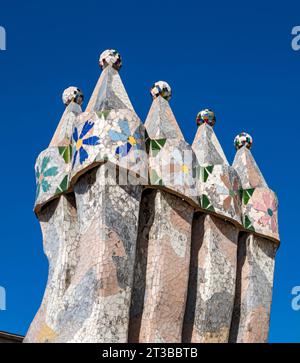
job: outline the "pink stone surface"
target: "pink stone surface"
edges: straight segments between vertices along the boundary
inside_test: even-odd
[[[209,342],[228,342],[234,301],[236,270],[236,262],[238,231],[232,224],[211,216],[203,214],[196,214],[194,218],[193,227],[191,261],[189,284],[189,292],[183,330],[183,341],[196,343]]]
[[[143,258],[142,253],[147,253],[147,259],[146,263],[143,310],[133,316],[133,331],[130,336],[131,341],[148,342],[181,342],[181,333],[187,293],[189,264],[190,260],[190,241],[193,210],[189,205],[178,198],[159,191],[153,191],[148,198],[148,209],[155,210],[154,218],[148,223],[147,218],[143,220],[140,229],[142,236],[138,251],[137,258]],[[137,275],[136,284],[138,284],[138,270]],[[140,261],[136,261],[138,267]]]
[[[230,336],[230,342],[257,343],[268,342],[270,311],[271,307],[274,270],[274,260],[277,248],[276,244],[263,238],[255,236],[253,234],[241,233],[239,240],[236,294]]]

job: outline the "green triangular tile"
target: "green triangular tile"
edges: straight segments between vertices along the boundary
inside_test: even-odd
[[[252,224],[248,216],[246,214],[244,217],[244,227],[249,230],[254,231],[255,231],[255,229],[252,225]]]
[[[64,159],[65,163],[69,163],[71,161],[72,149],[71,145],[68,146],[58,147],[59,153]]]
[[[97,116],[100,118],[104,117],[104,118],[106,121],[108,114],[109,116],[110,110],[103,110],[105,111],[100,111],[96,112]]]
[[[66,175],[63,179],[59,186],[57,187],[56,192],[55,194],[59,194],[67,190],[68,186],[68,176]]]
[[[247,205],[251,197],[252,196],[255,189],[253,188],[249,189],[243,190],[243,204],[246,205]]]
[[[215,211],[213,206],[210,202],[208,197],[206,195],[202,195],[202,208],[206,209],[210,211],[214,211],[213,212]]]
[[[206,182],[210,174],[212,173],[214,166],[208,166],[204,167],[200,167],[200,179],[202,182]]]

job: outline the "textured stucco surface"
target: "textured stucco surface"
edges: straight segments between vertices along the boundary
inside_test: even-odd
[[[76,248],[76,260],[71,269],[62,263],[61,258],[69,258],[69,253],[60,253],[59,248],[63,248],[65,244],[60,241],[59,237],[60,233],[55,230],[48,231],[51,225],[47,223],[47,230],[44,234],[45,251],[50,261],[49,280],[46,291],[46,303],[42,305],[39,315],[49,317],[41,329],[47,328],[46,333],[37,329],[27,335],[26,341],[79,342],[127,342],[129,315],[137,235],[139,208],[141,193],[141,186],[121,187],[105,176],[108,163],[90,171],[80,178],[75,187],[75,195],[78,208],[76,242],[72,244],[71,248]],[[52,225],[66,228],[66,220],[59,215]],[[67,286],[63,286],[57,291],[53,290],[59,288],[62,277],[56,275],[60,272],[67,275]]]
[[[268,336],[273,283],[274,269],[274,261],[277,248],[276,244],[265,239],[249,234],[243,233],[239,239],[238,266],[236,296],[232,323],[230,337],[230,342],[258,343],[267,342]]]
[[[26,335],[25,342],[48,342],[57,338],[57,327],[62,328],[59,318],[59,314],[64,308],[64,296],[68,288],[78,262],[77,249],[79,241],[78,238],[78,228],[75,201],[74,195],[70,194],[61,196],[60,198],[52,201],[39,212],[38,216],[41,226],[43,238],[44,251],[48,259],[49,265],[49,272],[47,285],[41,306]]]
[[[105,179],[105,164],[98,169],[88,173],[81,178],[75,187],[75,195],[79,206],[78,216],[80,232],[80,258],[74,278],[74,287],[82,284],[83,290],[74,291],[74,295],[69,298],[75,307],[70,312],[75,323],[79,314],[85,316],[84,322],[74,330],[74,335],[70,341],[123,342],[127,340],[130,300],[133,276],[133,270],[137,233],[139,206],[141,191],[141,187],[122,187],[114,185],[113,181]],[[82,306],[80,302],[83,296],[87,299],[86,306]],[[66,315],[65,320],[70,322],[70,316]]]
[[[228,340],[235,293],[236,267],[237,261],[236,257],[237,253],[238,230],[230,223],[208,215],[196,213],[193,223],[193,227],[190,274],[189,281],[189,292],[185,316],[183,334],[183,341],[196,343],[207,342],[227,342]]]
[[[179,198],[160,191],[153,190],[144,194],[140,222],[137,255],[135,270],[135,280],[131,312],[132,326],[131,324],[130,340],[137,342],[181,342],[181,334],[187,294],[189,265],[190,261],[191,229],[193,214],[193,208]]]

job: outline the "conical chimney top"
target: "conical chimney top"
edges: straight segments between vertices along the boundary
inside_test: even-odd
[[[219,142],[213,130],[216,120],[214,112],[211,110],[206,108],[201,111],[197,114],[196,120],[198,127],[198,129],[192,145],[193,150],[195,153],[199,163],[201,166],[216,165],[229,165],[227,159]]]
[[[248,189],[260,187],[264,187],[269,188],[250,150],[252,146],[253,142],[252,138],[248,133],[242,132],[235,137],[234,142],[235,147],[237,150],[233,164],[233,166],[237,172],[241,180],[243,190],[244,189]]]
[[[86,108],[86,112],[96,112],[120,109],[128,109],[134,111],[133,107],[121,79],[118,71],[121,68],[122,62],[120,54],[115,50],[110,49],[105,51],[100,55],[99,64],[102,69],[102,72]]]
[[[153,98],[153,101],[145,122],[145,126],[148,134],[151,139],[177,139],[184,140],[184,137],[173,113],[168,101],[170,100],[172,93],[171,88],[167,82],[163,81],[157,81],[152,87],[150,91]]]

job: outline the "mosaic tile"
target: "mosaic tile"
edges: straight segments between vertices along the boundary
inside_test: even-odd
[[[241,214],[241,203],[240,190],[241,188],[239,176],[233,167],[229,166],[228,162],[211,126],[204,122],[198,128],[192,147],[198,160],[197,174],[197,192],[200,202],[200,207],[211,210],[218,214],[228,218],[240,224],[242,223]]]
[[[244,227],[266,237],[279,241],[278,222],[278,202],[275,194],[268,186],[257,165],[249,148],[245,145],[241,145],[238,149],[233,164],[233,166],[237,171],[240,177],[242,189],[242,211],[244,216],[243,221]]]
[[[101,54],[99,61],[102,71],[85,111],[81,110],[83,95],[78,87],[68,87],[63,94],[63,101],[66,107],[48,148],[38,156],[35,167],[37,186],[35,211],[42,228],[44,250],[49,262],[49,276],[42,304],[27,333],[24,342],[96,342],[100,343],[151,342],[263,342],[267,341],[272,294],[275,254],[279,243],[278,222],[278,202],[275,194],[268,186],[250,151],[253,141],[250,135],[243,132],[236,137],[234,143],[237,150],[234,163],[230,166],[213,129],[217,117],[211,109],[204,109],[196,116],[197,130],[192,147],[186,142],[169,103],[172,93],[171,87],[164,81],[156,82],[150,90],[153,100],[144,126],[136,114],[119,74],[123,59],[117,51],[109,49]]]

